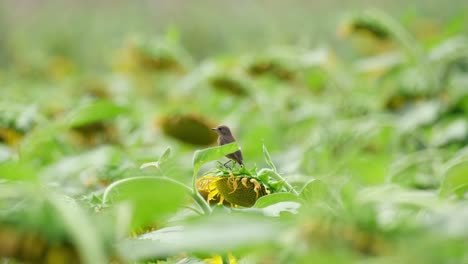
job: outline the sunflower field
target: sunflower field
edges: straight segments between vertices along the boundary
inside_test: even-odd
[[[381,1],[370,7],[368,1],[331,2],[308,1],[203,1],[57,1],[7,0],[0,3],[0,263],[90,264],[151,263],[166,264],[227,263],[236,264],[352,263],[375,264],[405,263],[468,264],[468,5],[462,1]],[[228,125],[237,141],[219,146],[213,127]],[[242,150],[243,166],[228,160],[226,155]]]

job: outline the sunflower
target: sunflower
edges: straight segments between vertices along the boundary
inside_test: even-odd
[[[223,262],[222,257],[218,255],[216,255],[211,258],[207,258],[203,259],[203,262],[210,264],[222,264]],[[229,261],[229,263],[233,264],[237,264],[238,263],[236,258],[231,254],[228,255]]]
[[[164,134],[168,136],[176,139],[185,143],[196,145],[210,145],[216,142],[217,136],[211,129],[214,125],[209,121],[197,115],[193,114],[172,114],[164,117],[156,121],[156,125],[160,126]]]
[[[234,207],[240,206],[245,207],[252,207],[260,197],[270,194],[270,193],[276,190],[270,186],[270,184],[253,173],[256,170],[249,171],[243,167],[237,170],[226,170],[220,166],[215,170],[208,173],[197,180],[197,189],[207,202],[208,202],[212,205],[217,204],[221,204]]]

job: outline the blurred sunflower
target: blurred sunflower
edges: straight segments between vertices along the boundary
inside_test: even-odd
[[[343,38],[349,38],[357,49],[365,54],[376,54],[388,51],[394,49],[395,31],[395,27],[393,21],[389,22],[389,18],[384,14],[380,12],[375,12],[375,10],[367,10],[365,11],[351,14],[345,18],[338,28],[338,35]]]
[[[5,105],[0,106],[0,144],[4,144],[10,146],[16,146],[21,141],[24,136],[28,133],[36,126],[37,122],[37,117],[36,110],[35,106],[13,105],[15,104],[9,105],[5,104]]]
[[[157,120],[155,125],[160,126],[165,135],[176,139],[188,144],[197,145],[210,145],[216,142],[217,135],[210,129],[215,126],[209,121],[197,115],[193,114],[172,114],[174,115],[169,115]]]
[[[18,142],[22,139],[23,135],[22,133],[14,129],[5,127],[0,127],[0,142],[3,142],[8,145],[13,146],[17,145]]]
[[[115,70],[122,72],[171,72],[182,74],[186,72],[190,66],[191,62],[191,58],[183,48],[178,43],[162,39],[156,39],[136,38],[129,41],[126,46],[119,51],[114,66]]]
[[[203,262],[210,264],[222,264],[223,262],[222,257],[218,255],[211,258],[209,258],[203,259]],[[229,253],[228,259],[229,257],[229,263],[233,264],[237,264],[238,263],[235,257],[230,254]]]

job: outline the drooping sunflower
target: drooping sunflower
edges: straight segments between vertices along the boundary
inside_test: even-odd
[[[208,173],[197,180],[197,189],[207,202],[213,205],[216,204],[222,204],[226,206],[239,207],[237,206],[248,207],[253,206],[258,199],[275,191],[275,189],[268,183],[258,177],[250,171],[247,170],[243,167],[237,170],[226,170],[219,166],[217,169]]]

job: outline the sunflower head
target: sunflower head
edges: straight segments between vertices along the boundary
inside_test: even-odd
[[[209,82],[213,88],[218,90],[227,92],[237,96],[244,96],[248,95],[249,88],[246,80],[234,75],[226,73],[219,73],[209,78]]]
[[[243,167],[241,169],[230,171],[219,168],[201,177],[197,181],[197,188],[201,195],[211,204],[222,204],[228,206],[236,206],[249,207],[253,206],[258,199],[263,196],[271,193],[272,189],[267,182],[253,175]]]
[[[214,125],[207,120],[197,115],[191,114],[176,114],[172,115],[166,116],[160,119],[156,122],[161,128],[164,134],[188,144],[197,145],[210,145],[216,142],[217,136],[211,129]]]

